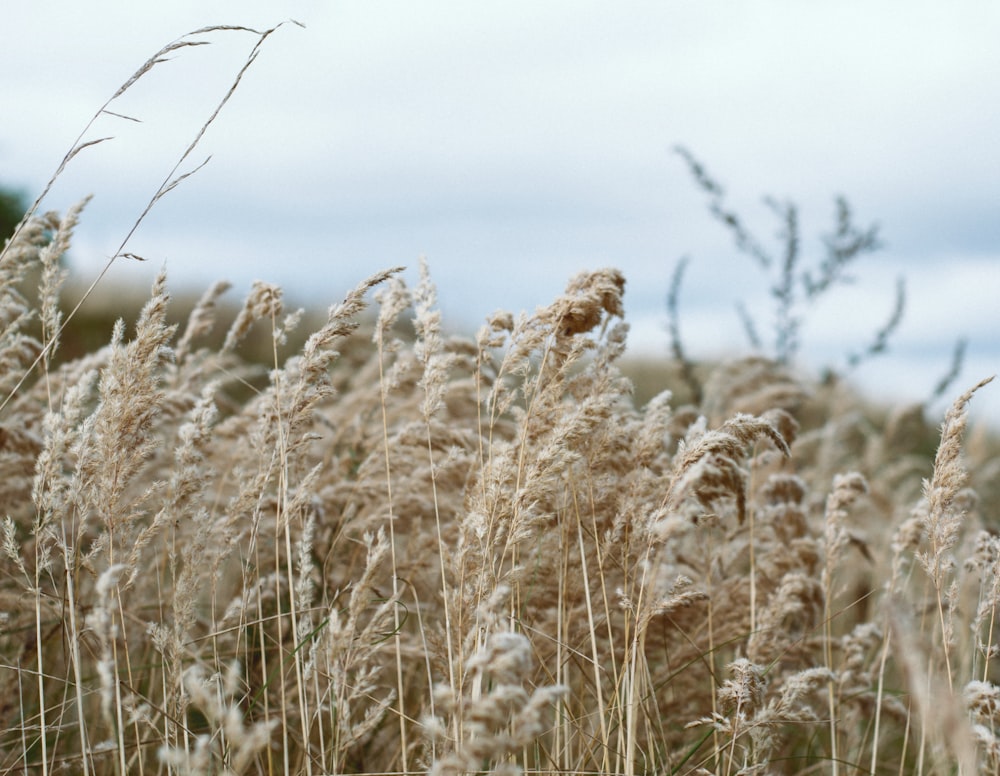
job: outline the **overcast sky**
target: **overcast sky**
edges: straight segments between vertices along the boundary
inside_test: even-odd
[[[991,0],[942,3],[854,2],[398,2],[322,0],[140,3],[40,1],[5,5],[0,63],[4,109],[0,126],[0,182],[37,195],[91,115],[155,50],[192,30],[216,23],[264,28],[295,18],[265,42],[259,57],[182,172],[211,156],[211,162],[160,202],[126,248],[150,261],[116,263],[112,279],[147,285],[165,262],[174,288],[197,287],[225,277],[243,294],[254,277],[280,283],[294,299],[329,304],[366,276],[388,266],[428,259],[447,322],[469,331],[494,309],[531,310],[557,296],[572,273],[615,265],[627,274],[626,308],[637,350],[666,352],[664,299],[676,260],[691,257],[681,298],[682,331],[696,357],[735,351],[745,342],[734,304],[741,299],[769,326],[768,281],[707,213],[707,201],[672,148],[681,143],[703,161],[762,240],[772,241],[779,225],[761,200],[766,194],[801,206],[805,266],[818,261],[838,193],[847,196],[860,223],[878,222],[886,248],[855,267],[855,286],[835,291],[808,316],[803,335],[806,360],[834,363],[865,343],[891,312],[896,277],[907,279],[907,313],[891,357],[861,368],[855,378],[879,396],[925,397],[945,370],[956,338],[970,338],[966,370],[955,392],[1000,368],[1000,7]],[[78,273],[90,278],[112,253],[233,80],[257,40],[245,32],[200,36],[212,45],[178,51],[109,108],[143,123],[104,116],[86,137],[115,137],[76,156],[44,207],[60,209],[93,192],[72,256]],[[974,403],[1000,418],[1000,386],[991,386]]]

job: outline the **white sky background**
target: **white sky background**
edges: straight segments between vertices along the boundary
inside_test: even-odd
[[[257,278],[279,283],[294,300],[327,305],[379,268],[405,263],[414,282],[418,256],[427,256],[448,324],[470,332],[493,309],[530,310],[553,299],[576,271],[610,265],[624,270],[634,349],[666,353],[664,300],[675,261],[690,255],[681,301],[684,342],[695,358],[737,351],[745,340],[733,303],[745,299],[766,335],[770,317],[766,279],[707,213],[706,199],[671,148],[682,143],[704,162],[762,242],[772,239],[779,225],[760,200],[766,194],[801,205],[804,269],[821,258],[819,236],[832,227],[835,195],[846,194],[861,225],[878,221],[886,248],[854,267],[855,286],[836,290],[808,316],[802,335],[805,362],[840,366],[846,354],[864,346],[891,311],[896,276],[908,280],[906,316],[889,356],[861,367],[854,377],[876,396],[923,400],[946,369],[957,337],[970,338],[965,371],[953,393],[1000,369],[1000,6],[990,0],[941,3],[855,2],[382,2],[288,1],[130,3],[101,0],[80,3],[35,1],[2,8],[0,182],[36,196],[91,115],[140,64],[163,45],[198,27],[222,23],[263,28],[294,18],[265,42],[261,54],[182,172],[212,156],[210,163],[160,202],[126,247],[149,261],[115,263],[111,280],[147,286],[165,262],[174,288],[201,288],[220,277],[235,282],[234,300]],[[151,196],[227,89],[256,40],[250,34],[230,32],[205,36],[213,45],[183,50],[149,74],[109,109],[142,119],[141,125],[105,116],[86,137],[116,137],[74,158],[44,207],[60,209],[92,192],[72,255],[78,273],[89,280],[116,249]],[[975,414],[1000,422],[1000,384],[973,399]]]

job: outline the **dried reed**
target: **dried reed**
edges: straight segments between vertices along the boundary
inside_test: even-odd
[[[131,333],[121,320],[105,349],[59,364],[51,357],[74,314],[60,316],[61,256],[83,205],[60,217],[29,214],[0,258],[0,487],[4,496],[0,588],[0,773],[69,771],[85,773],[618,773],[995,772],[1000,763],[997,610],[1000,592],[995,443],[965,441],[967,405],[984,380],[959,397],[945,419],[935,457],[922,412],[904,408],[882,421],[836,381],[813,385],[781,364],[797,347],[793,297],[784,298],[777,360],[755,358],[719,364],[702,383],[692,367],[679,378],[694,403],[674,408],[668,386],[641,406],[619,365],[626,343],[624,276],[614,268],[581,273],[553,303],[530,314],[495,313],[473,339],[447,337],[426,264],[411,290],[398,269],[378,273],[351,290],[298,349],[287,343],[302,320],[273,285],[257,283],[218,348],[205,345],[226,286],[213,286],[196,306],[179,338],[162,272]],[[846,259],[875,246],[875,232],[855,229],[843,204],[829,260],[803,288],[814,295],[835,281]],[[248,385],[243,339],[254,326],[270,331],[267,379]],[[715,207],[743,249],[770,267],[769,257],[717,200]],[[372,289],[379,308],[368,330],[358,331]],[[691,169],[714,198],[722,192],[689,156]],[[784,209],[788,240],[797,241],[794,211]],[[183,40],[151,59],[124,87],[130,85]],[[23,289],[30,269],[42,278],[36,294]],[[174,169],[149,206],[181,180]],[[782,277],[792,278],[796,254],[787,253]]]

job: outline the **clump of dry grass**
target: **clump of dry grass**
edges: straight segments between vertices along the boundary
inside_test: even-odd
[[[961,454],[966,405],[985,381],[961,396],[946,418],[937,458],[898,472],[900,451],[912,445],[900,425],[880,429],[828,397],[831,416],[818,427],[809,407],[824,392],[759,359],[724,364],[706,382],[702,404],[673,412],[667,393],[637,408],[617,363],[625,347],[624,278],[612,269],[579,275],[559,299],[529,315],[495,314],[472,340],[445,337],[427,268],[411,291],[397,269],[374,276],[346,295],[297,354],[282,343],[300,321],[273,285],[256,285],[219,349],[198,345],[212,326],[217,286],[195,308],[182,337],[167,320],[169,297],[162,273],[130,336],[120,322],[108,347],[83,359],[28,372],[43,344],[5,348],[19,373],[2,423],[5,479],[3,681],[7,699],[0,749],[3,770],[70,768],[85,772],[249,773],[543,771],[800,772],[816,764],[930,773],[995,765],[996,551],[984,519],[996,504],[975,503]],[[241,336],[255,320],[272,329],[274,359],[266,387],[238,402]],[[338,369],[339,347],[357,348],[356,323],[372,288],[381,288],[369,353]],[[21,239],[14,249],[27,266],[53,248]],[[31,305],[12,295],[8,342]],[[397,339],[398,320],[411,314],[416,340]],[[927,472],[922,493],[905,482]]]
[[[675,408],[669,389],[640,404],[619,365],[627,339],[623,276],[614,268],[582,273],[549,305],[529,314],[495,313],[472,338],[447,337],[426,264],[411,289],[398,268],[372,275],[333,306],[300,348],[288,345],[304,319],[272,284],[257,283],[219,345],[208,346],[224,284],[208,290],[182,328],[170,322],[166,277],[161,273],[133,327],[120,320],[106,348],[59,364],[51,358],[74,315],[61,318],[59,256],[68,248],[79,207],[64,216],[28,217],[0,257],[2,535],[0,539],[0,772],[163,773],[622,773],[991,772],[999,764],[996,614],[1000,590],[995,441],[966,433],[966,407],[984,380],[959,397],[945,418],[935,456],[922,412],[905,407],[879,423],[841,383],[810,384],[777,360],[754,358],[721,364],[703,379],[682,370],[677,382],[690,401]],[[245,336],[254,327],[271,332],[267,378],[249,384]],[[372,295],[377,307],[368,331],[358,323]],[[41,271],[36,295],[22,288],[31,268]]]

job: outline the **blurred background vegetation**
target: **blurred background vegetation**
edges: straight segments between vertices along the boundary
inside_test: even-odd
[[[10,238],[21,218],[28,208],[28,204],[23,194],[19,192],[0,185],[0,236],[3,242]]]

